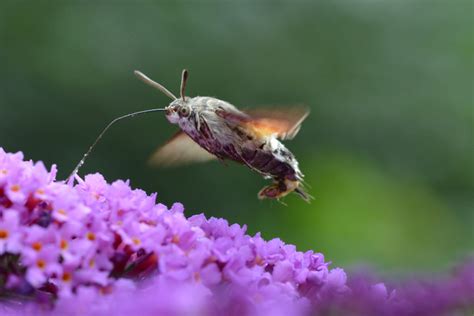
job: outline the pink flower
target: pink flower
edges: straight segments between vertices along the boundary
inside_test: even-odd
[[[4,210],[2,213],[2,217],[0,220],[0,254],[7,252],[16,254],[20,252],[22,248],[22,234],[20,225],[19,220],[19,215],[17,211],[9,209],[11,210]]]
[[[50,277],[60,275],[62,272],[62,267],[58,260],[59,258],[59,250],[53,245],[45,245],[38,251],[29,251],[22,254],[21,262],[27,269],[25,276],[28,282],[35,287],[39,287],[45,283]]]

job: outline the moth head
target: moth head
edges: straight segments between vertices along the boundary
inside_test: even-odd
[[[171,102],[169,106],[165,109],[166,116],[169,122],[173,124],[178,124],[181,122],[187,121],[193,110],[192,109],[188,102],[189,98],[185,98],[185,100],[179,99],[174,100],[176,101]]]
[[[166,109],[166,116],[170,123],[182,125],[187,121],[191,113],[192,109],[188,102],[189,98],[185,97],[185,89],[188,76],[188,72],[185,68],[182,72],[180,88],[180,98],[175,98]]]
[[[180,98],[178,98],[166,88],[160,84],[152,80],[145,75],[138,71],[135,71],[135,73],[139,79],[159,90],[169,97],[173,100],[165,109],[166,116],[170,123],[174,124],[178,124],[181,126],[187,121],[192,112],[192,108],[189,103],[190,98],[185,97],[185,89],[188,76],[188,71],[184,69],[181,76],[180,94]]]

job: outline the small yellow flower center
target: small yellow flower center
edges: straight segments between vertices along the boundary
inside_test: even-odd
[[[59,209],[57,212],[62,215],[66,215],[67,214],[65,210],[63,209]]]
[[[32,244],[32,248],[37,251],[40,251],[42,249],[42,245],[41,242],[35,242]]]
[[[94,233],[90,232],[88,232],[87,235],[86,234],[88,240],[93,241],[96,239],[96,235]]]
[[[95,262],[92,258],[89,262],[89,267],[92,268],[95,266]]]
[[[193,275],[196,282],[200,282],[201,281],[201,277],[199,272],[194,272],[194,273]]]
[[[64,282],[68,282],[71,281],[72,277],[71,273],[67,272],[65,272],[62,277],[62,279]]]
[[[176,244],[179,243],[180,239],[178,235],[173,235],[171,242]]]
[[[46,265],[46,262],[42,259],[38,259],[36,263],[37,265],[40,269],[44,269]]]
[[[14,192],[19,192],[21,188],[18,184],[14,184],[16,185],[12,185],[10,188],[11,191]]]
[[[102,287],[99,289],[99,293],[102,295],[106,295],[111,293],[112,291],[112,287],[110,286],[105,286],[107,287]]]
[[[260,265],[260,266],[264,264],[264,261],[262,257],[258,255],[257,255],[255,259],[255,264]]]
[[[39,189],[35,192],[40,195],[46,194],[45,193],[45,191],[43,189]]]
[[[5,169],[0,169],[0,174],[5,175],[9,174],[7,173],[9,172]]]
[[[8,238],[9,234],[7,230],[0,229],[0,239],[4,239]]]
[[[68,248],[68,244],[66,240],[62,239],[60,242],[60,247],[63,251],[64,250]]]
[[[132,239],[133,243],[138,246],[139,245],[141,244],[141,240],[139,238],[135,237],[133,238]]]

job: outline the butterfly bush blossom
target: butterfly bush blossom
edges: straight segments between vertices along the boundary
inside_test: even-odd
[[[224,219],[208,218],[201,214],[185,218],[183,205],[175,202],[169,210],[164,204],[156,204],[156,194],[148,195],[142,190],[131,188],[128,182],[119,180],[109,185],[100,174],[89,175],[84,178],[74,177],[77,184],[54,181],[57,170],[54,165],[49,172],[41,162],[24,161],[22,153],[8,154],[0,148],[0,312],[6,315],[137,315],[303,315],[310,312],[324,314],[356,307],[363,313],[392,313],[413,312],[418,300],[423,301],[433,293],[407,289],[401,295],[387,289],[383,284],[347,283],[345,271],[338,268],[329,269],[322,254],[311,251],[302,252],[278,239],[266,241],[258,234],[252,236],[246,235],[246,227],[235,224],[231,225]],[[473,268],[468,268],[460,284],[452,282],[459,295],[446,297],[441,287],[432,286],[443,299],[441,308],[457,308],[471,302],[473,297],[464,293],[474,293]]]

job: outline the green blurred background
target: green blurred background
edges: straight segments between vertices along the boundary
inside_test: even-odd
[[[82,169],[81,174],[99,171],[111,181],[118,178],[130,179],[133,186],[159,193],[159,200],[169,204],[179,200],[186,205],[188,215],[201,212],[247,225],[250,233],[261,231],[265,239],[279,237],[303,250],[312,249],[322,252],[337,266],[350,267],[368,264],[383,273],[396,274],[420,271],[441,271],[474,251],[473,72],[474,41],[473,2],[460,0],[404,1],[246,1],[196,2],[108,1],[104,2],[26,1],[1,0],[0,8],[0,145],[9,151],[23,151],[27,158],[60,165],[59,179],[65,178],[101,129],[114,117],[130,112],[169,104],[169,99],[136,79],[131,72],[138,68],[177,93],[181,68],[189,68],[188,95],[211,95],[240,106],[308,104],[312,111],[297,138],[286,143],[299,159],[315,200],[309,205],[294,195],[285,199],[286,207],[274,201],[258,201],[255,194],[267,182],[243,166],[212,163],[165,170],[149,169],[145,162],[150,153],[177,130],[159,113],[122,122],[112,129]]]

